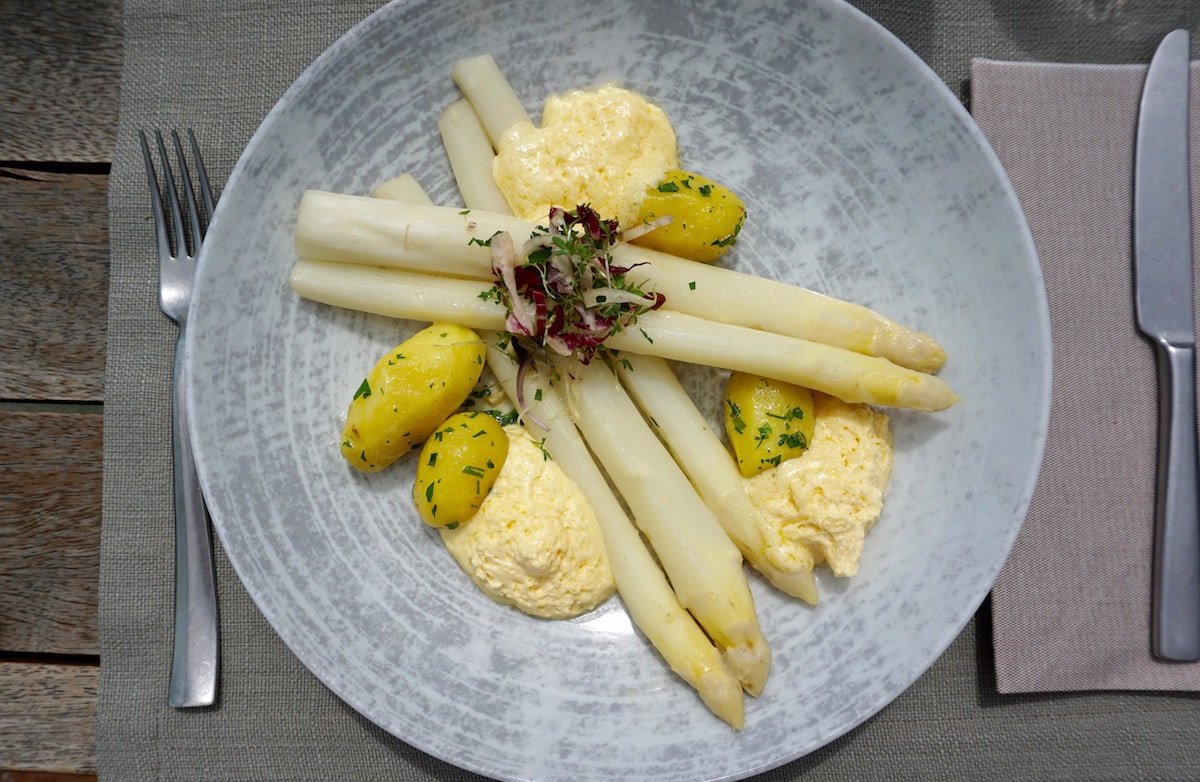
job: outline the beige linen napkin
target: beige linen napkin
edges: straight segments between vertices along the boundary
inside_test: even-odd
[[[992,594],[997,683],[1000,693],[1094,690],[1200,690],[1200,663],[1163,663],[1150,654],[1151,562],[1153,544],[1157,393],[1153,347],[1136,329],[1132,282],[1131,221],[1135,128],[1146,66],[1059,65],[975,60],[972,70],[973,113],[1008,173],[1025,210],[1039,252],[1049,303],[1054,354],[1054,387],[1048,439],[1041,474],[1023,530]],[[1200,156],[1193,155],[1194,223],[1200,227]],[[1200,106],[1200,81],[1193,73],[1192,106]],[[1193,107],[1193,139],[1200,124],[1200,113]]]

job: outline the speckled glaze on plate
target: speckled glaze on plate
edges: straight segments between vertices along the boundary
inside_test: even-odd
[[[593,1],[585,5],[426,1],[391,4],[365,20],[318,59],[283,97],[253,138],[228,182],[204,251],[186,345],[198,462],[215,527],[237,572],[272,626],[313,673],[356,710],[405,742],[462,767],[506,780],[712,780],[748,777],[810,752],[861,723],[896,697],[939,656],[981,603],[1010,549],[1030,498],[1046,431],[1049,385],[1049,323],[1035,253],[1015,198],[987,145],[958,101],[916,57],[873,21],[837,0],[743,4]],[[774,667],[764,696],[748,701],[745,731],[735,733],[710,713],[631,626],[618,599],[573,622],[540,622],[494,603],[475,589],[410,507],[411,464],[365,478],[344,466],[336,449],[344,406],[375,358],[417,327],[298,301],[288,286],[296,205],[306,187],[362,194],[383,179],[408,170],[442,203],[459,203],[435,127],[438,113],[458,95],[448,73],[454,60],[492,52],[535,117],[546,94],[615,80],[661,104],[675,124],[684,165],[728,184],[747,201],[750,217],[740,242],[724,263],[866,304],[940,338],[951,356],[942,374],[966,401],[935,416],[897,412],[892,419],[898,455],[884,513],[870,537],[857,579],[821,578],[822,602],[815,610],[751,581],[764,629],[774,648]],[[702,405],[715,405],[716,373],[684,369]]]

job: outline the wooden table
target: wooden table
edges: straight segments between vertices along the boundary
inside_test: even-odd
[[[38,3],[0,0],[0,235],[0,782],[58,782],[96,778],[95,719],[101,662],[98,626],[98,586],[102,504],[102,466],[108,265],[107,184],[116,137],[122,52],[121,0],[44,0]]]
[[[116,134],[122,50],[121,2],[114,0],[82,3],[66,0],[0,2],[0,28],[6,32],[0,50],[0,624],[0,782],[95,779],[95,715],[99,681],[98,580],[101,525],[103,414],[108,281],[107,184]]]

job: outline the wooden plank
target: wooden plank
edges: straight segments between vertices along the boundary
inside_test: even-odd
[[[51,773],[32,771],[8,770],[0,770],[0,782],[95,782],[98,778],[95,774]]]
[[[65,174],[26,169],[0,168],[0,303],[0,399],[12,401],[99,401],[103,398],[104,365],[108,288],[107,174]]]
[[[92,0],[83,4],[74,0],[42,0],[38,2],[0,1],[0,30],[4,30],[0,56],[0,114],[4,130],[0,135],[0,161],[111,161],[116,135],[122,55],[122,20],[120,0]]]
[[[95,717],[99,686],[99,665],[69,665],[39,662],[0,661],[0,768],[63,774],[96,774]]]
[[[0,649],[10,652],[95,655],[99,654],[98,617],[99,544],[102,509],[102,413],[13,412],[0,409],[0,557]]]

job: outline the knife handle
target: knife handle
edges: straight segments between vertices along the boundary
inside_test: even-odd
[[[1200,458],[1198,454],[1195,369],[1195,349],[1191,346],[1177,346],[1157,341],[1160,397],[1159,446],[1153,592],[1152,651],[1156,657],[1176,661],[1200,661],[1200,476]]]

